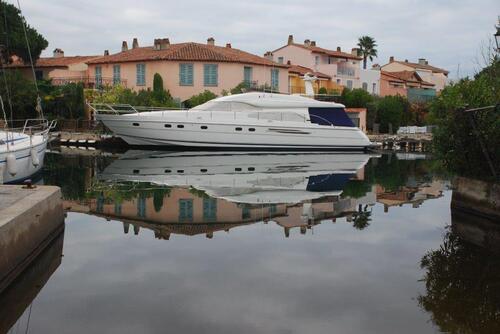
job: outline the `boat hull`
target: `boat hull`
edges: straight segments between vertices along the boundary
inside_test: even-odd
[[[0,179],[0,183],[19,183],[31,177],[39,172],[43,166],[47,143],[47,139],[44,135],[34,139],[33,146],[29,145],[16,145],[11,147],[9,151],[4,150],[0,151],[0,171],[1,175]],[[7,167],[7,155],[12,153],[15,157],[16,171],[15,175],[10,174]],[[38,162],[35,166],[31,151],[31,150],[35,150]]]
[[[115,135],[119,136],[130,145],[153,146],[174,146],[214,148],[274,149],[310,149],[333,150],[363,150],[371,145],[370,141],[360,129],[345,127],[325,126],[314,124],[298,123],[285,125],[281,122],[272,120],[251,122],[218,122],[190,119],[182,120],[175,118],[157,118],[144,116],[140,113],[133,115],[97,115],[97,119],[102,121]]]

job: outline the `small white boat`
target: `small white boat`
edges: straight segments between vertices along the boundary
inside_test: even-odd
[[[191,187],[204,191],[211,197],[222,198],[231,202],[256,204],[261,203],[296,203],[306,200],[311,200],[327,196],[338,196],[347,182],[369,161],[371,155],[359,153],[325,153],[261,152],[257,153],[229,152],[182,152],[140,151],[129,150],[119,159],[110,164],[105,170],[97,175],[99,180],[117,182],[147,182],[162,185],[181,187]]]
[[[131,145],[146,145],[262,149],[290,149],[363,150],[371,146],[371,142],[363,132],[355,126],[346,113],[344,105],[328,102],[324,102],[297,95],[292,95],[252,92],[217,98],[189,110],[161,110],[142,112],[131,106],[116,106],[104,104],[96,104],[90,105],[98,119],[115,134]]]
[[[55,123],[50,123],[46,120],[37,120],[31,119],[25,121],[25,127],[18,129],[4,129],[0,130],[0,184],[5,183],[13,183],[20,182],[32,176],[41,170],[43,165],[46,148],[49,137],[48,132]]]

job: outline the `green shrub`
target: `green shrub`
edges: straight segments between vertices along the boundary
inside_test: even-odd
[[[208,90],[205,90],[205,91],[199,94],[192,96],[191,98],[184,102],[184,105],[188,108],[192,108],[196,106],[200,105],[217,97],[217,95],[212,92]]]
[[[319,87],[318,94],[327,95],[328,93],[327,89],[325,87],[321,87],[320,89]]]

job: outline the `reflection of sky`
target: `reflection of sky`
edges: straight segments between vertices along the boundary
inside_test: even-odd
[[[152,231],[141,229],[140,235],[124,234],[121,223],[81,214],[70,213],[67,219],[63,262],[34,302],[30,328],[37,333],[284,333],[419,333],[434,332],[428,314],[422,313],[414,299],[423,288],[419,263],[425,252],[438,247],[442,239],[443,227],[450,223],[449,207],[451,192],[446,192],[444,197],[424,202],[417,210],[408,205],[390,208],[389,213],[384,213],[382,204],[373,207],[373,219],[369,227],[361,232],[341,218],[335,224],[326,221],[301,236],[298,229],[292,229],[290,238],[286,239],[282,228],[271,222],[266,225],[261,223],[234,228],[229,233],[217,232],[211,241],[202,235],[191,237],[173,235],[169,241],[155,239]]]

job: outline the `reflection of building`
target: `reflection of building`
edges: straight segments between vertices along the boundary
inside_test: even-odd
[[[246,225],[261,221],[274,221],[285,229],[285,234],[288,238],[290,228],[299,227],[302,234],[313,225],[319,224],[323,220],[347,216],[349,222],[352,213],[356,211],[359,205],[373,205],[375,201],[375,194],[373,190],[361,198],[343,198],[339,196],[329,196],[314,200],[296,204],[248,204],[231,202],[221,198],[212,198],[191,188],[172,188],[160,199],[140,193],[133,198],[119,202],[107,199],[99,196],[92,198],[85,204],[68,202],[68,207],[75,211],[91,213],[111,219],[116,219],[122,221],[124,225],[124,233],[129,233],[132,226],[134,234],[138,234],[141,228],[153,230],[156,238],[168,240],[172,234],[177,234],[191,236],[204,234],[210,239],[216,231],[228,231],[234,227]]]
[[[416,186],[405,186],[401,187],[396,190],[387,190],[383,187],[379,185],[376,186],[377,202],[378,202],[384,205],[384,212],[388,212],[390,206],[401,206],[404,204],[412,204],[413,208],[418,208],[425,200],[442,197],[444,189],[444,182],[435,179],[434,181]]]

